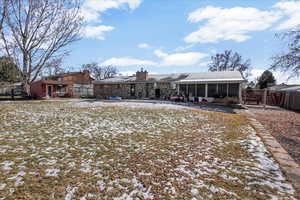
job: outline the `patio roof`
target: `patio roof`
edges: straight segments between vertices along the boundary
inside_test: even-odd
[[[179,83],[184,83],[203,82],[201,83],[210,82],[244,82],[245,80],[242,76],[242,74],[238,71],[220,71],[216,72],[205,72],[191,73],[185,78],[178,81],[176,82]]]

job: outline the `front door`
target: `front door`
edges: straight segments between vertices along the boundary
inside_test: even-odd
[[[47,86],[47,92],[49,97],[52,97],[52,86]]]
[[[160,93],[160,89],[156,88],[158,89],[155,89],[155,95],[157,99],[159,99],[161,95]]]

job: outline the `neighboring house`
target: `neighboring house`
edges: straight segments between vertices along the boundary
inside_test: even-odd
[[[117,96],[128,99],[131,98],[167,99],[169,99],[171,96],[180,95],[191,98],[196,97],[201,97],[209,101],[213,100],[214,98],[235,97],[241,100],[241,86],[245,81],[240,72],[236,71],[210,72],[189,73],[167,74],[150,74],[146,71],[137,71],[135,76],[121,76],[98,81],[94,81],[94,95],[99,98],[113,97]]]
[[[294,91],[300,92],[300,85],[296,85],[292,86],[280,89],[279,91],[291,92]]]
[[[287,85],[283,83],[284,84],[277,85],[270,87],[266,88],[269,90],[276,91],[284,91],[286,89],[295,87],[299,87],[300,85]]]
[[[54,97],[89,97],[93,96],[93,87],[92,82],[94,79],[90,77],[90,73],[87,69],[82,72],[73,72],[56,75],[46,77],[40,80],[33,82],[31,86],[31,95],[36,98],[41,99],[49,98]]]

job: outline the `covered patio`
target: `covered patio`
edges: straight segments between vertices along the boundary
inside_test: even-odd
[[[177,95],[188,97],[190,101],[191,100],[195,100],[196,97],[200,101],[204,99],[209,102],[211,102],[215,99],[228,97],[237,98],[240,102],[242,98],[242,83],[245,81],[240,72],[232,71],[228,72],[215,72],[213,77],[210,76],[211,73],[204,73],[206,72],[198,73],[194,73],[182,80],[176,81],[177,87]]]

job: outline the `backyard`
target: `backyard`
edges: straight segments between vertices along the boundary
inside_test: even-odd
[[[119,102],[115,103],[103,102],[73,101],[30,101],[26,102],[1,102],[0,111],[0,199],[83,199],[190,199],[194,200],[201,199],[297,199],[293,186],[286,179],[279,167],[265,147],[253,128],[249,124],[245,115],[202,110],[176,105],[129,102]]]

